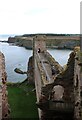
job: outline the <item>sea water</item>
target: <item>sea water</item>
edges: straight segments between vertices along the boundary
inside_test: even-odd
[[[2,51],[4,53],[5,57],[6,70],[7,74],[7,81],[12,82],[20,82],[26,79],[27,77],[24,73],[24,75],[16,73],[14,71],[15,68],[18,68],[24,71],[27,71],[28,65],[28,61],[30,56],[31,58],[33,51],[31,50],[25,49],[24,47],[14,46],[12,44],[4,43],[0,42],[0,51]],[[68,60],[69,56],[69,54],[73,51],[71,50],[62,50],[52,49],[48,49],[48,51],[55,59],[56,60],[60,63],[59,64],[63,65],[62,66],[66,64]]]

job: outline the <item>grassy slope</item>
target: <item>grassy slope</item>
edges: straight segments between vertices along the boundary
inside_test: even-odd
[[[10,117],[13,118],[38,118],[37,108],[35,104],[36,100],[35,93],[34,93],[31,91],[29,91],[33,89],[33,86],[27,87],[28,88],[28,92],[25,92],[22,87],[20,88],[16,86],[8,86],[8,98],[11,110],[11,112]]]

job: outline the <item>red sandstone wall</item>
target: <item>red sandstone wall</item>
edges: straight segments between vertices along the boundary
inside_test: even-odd
[[[8,92],[7,94],[7,84],[6,86],[7,79],[7,75],[5,69],[5,60],[4,56],[0,51],[0,106],[1,104],[0,115],[1,115],[0,118],[3,120],[6,118],[9,118],[9,111],[10,113],[9,108],[7,96]]]

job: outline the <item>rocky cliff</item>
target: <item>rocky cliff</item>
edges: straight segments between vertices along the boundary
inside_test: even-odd
[[[78,35],[68,35],[60,36],[62,35],[56,36],[58,35],[54,36],[56,35],[50,36],[52,35],[47,35],[46,38],[47,38],[46,43],[47,47],[50,48],[66,49],[72,49],[76,46],[80,46],[80,36]],[[33,37],[36,35],[34,34],[35,35],[30,36],[32,35],[28,36],[21,36],[9,37],[8,40],[9,43],[15,43],[17,45],[22,46],[28,49],[32,49]]]
[[[8,43],[15,43],[15,45],[21,46],[26,48],[27,49],[32,49],[32,45],[33,39],[32,37],[23,37],[18,36],[14,37],[9,37],[8,39]]]

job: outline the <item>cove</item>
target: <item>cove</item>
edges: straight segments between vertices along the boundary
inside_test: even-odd
[[[4,53],[5,57],[6,70],[7,74],[7,81],[10,82],[20,82],[21,80],[21,82],[25,80],[27,76],[25,74],[23,75],[15,73],[14,70],[16,67],[24,71],[27,71],[27,66],[29,58],[32,54],[32,50],[26,50],[25,48],[16,46],[12,46],[10,43],[10,45],[7,43],[0,43],[0,51],[2,51]]]
[[[26,75],[26,74],[23,75],[15,73],[14,70],[16,68],[18,68],[24,71],[27,71],[29,57],[32,56],[32,52],[34,51],[23,48],[25,47],[13,46],[12,44],[4,43],[0,42],[0,51],[2,51],[4,53],[5,57],[6,70],[7,74],[7,81],[10,82],[21,82],[25,80],[27,76]],[[62,66],[66,64],[69,57],[69,54],[73,51],[71,50],[64,50],[52,49],[48,49],[48,53],[49,51],[50,53]]]

